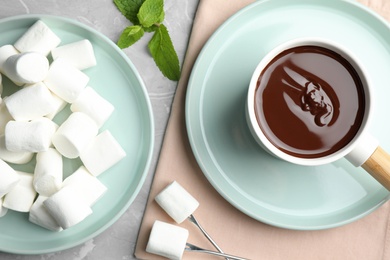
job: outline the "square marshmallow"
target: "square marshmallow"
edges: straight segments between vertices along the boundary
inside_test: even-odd
[[[174,181],[159,193],[155,198],[156,202],[165,210],[170,217],[174,219],[177,223],[181,223],[186,219],[196,210],[200,203],[193,197],[178,183]]]
[[[85,166],[93,175],[97,176],[99,175],[114,165],[126,156],[126,153],[120,145],[111,134],[107,129],[94,138],[80,154],[80,158]]]
[[[93,47],[90,41],[84,38],[83,40],[75,42],[60,46],[52,50],[51,52],[53,60],[60,58],[64,59],[78,69],[83,70],[92,67],[96,65],[96,59],[94,53]]]
[[[29,213],[29,221],[44,228],[54,231],[62,231],[62,229],[58,224],[55,219],[51,216],[43,204],[43,203],[47,198],[47,197],[40,195],[38,197],[32,206]]]
[[[61,40],[42,20],[38,20],[14,43],[14,47],[21,52],[38,52],[45,56],[49,54],[51,50],[55,48],[60,44]]]
[[[10,192],[7,193],[4,199],[3,206],[7,208],[15,211],[24,212],[29,212],[37,194],[33,187],[33,174],[24,172],[16,171],[20,178],[20,181],[12,188]]]
[[[188,230],[180,227],[157,220],[154,222],[150,236],[147,244],[146,251],[150,253],[155,254],[166,257],[170,259],[178,260],[182,258],[189,234]]]

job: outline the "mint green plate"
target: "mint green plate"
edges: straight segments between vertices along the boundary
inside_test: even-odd
[[[62,40],[62,44],[68,43],[83,39],[89,39],[93,45],[98,65],[85,71],[90,77],[89,85],[115,106],[115,110],[101,130],[108,129],[119,142],[127,154],[125,158],[98,177],[108,189],[104,196],[92,207],[93,213],[82,222],[62,232],[53,232],[28,222],[28,214],[9,211],[5,217],[0,218],[0,251],[22,254],[39,254],[63,250],[80,244],[94,237],[99,234],[111,225],[126,211],[137,195],[146,177],[150,165],[154,142],[154,126],[151,106],[142,80],[135,67],[117,46],[102,34],[78,22],[69,19],[44,15],[23,15],[0,20],[0,46],[13,43],[36,21],[40,19],[50,27]],[[71,173],[81,165],[80,160],[64,160],[65,177]],[[18,89],[5,78],[3,95],[8,95]],[[13,165],[15,169],[33,172],[34,168],[34,161],[24,166]],[[59,123],[70,113],[69,106],[54,119]]]
[[[331,164],[318,167],[304,167],[291,164],[271,157],[258,146],[249,131],[245,118],[245,99],[251,75],[261,58],[271,49],[282,42],[299,37],[324,37],[344,45],[357,55],[366,66],[374,83],[375,109],[370,132],[379,139],[383,148],[390,150],[390,124],[389,120],[390,104],[389,72],[390,68],[390,29],[388,23],[373,12],[354,1],[330,0],[270,0],[255,2],[237,13],[222,25],[214,34],[203,48],[194,66],[189,82],[186,103],[186,120],[189,139],[196,158],[205,175],[216,190],[235,207],[253,218],[268,224],[284,228],[303,230],[311,230],[331,228],[352,222],[372,212],[389,199],[389,192],[375,181],[371,176],[359,168],[355,168],[344,159]]]

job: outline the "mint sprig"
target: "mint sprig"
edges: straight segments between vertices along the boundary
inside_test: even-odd
[[[163,0],[113,0],[117,7],[121,12],[133,25],[124,29],[117,43],[118,47],[122,49],[129,47],[142,38],[145,32],[155,33],[148,44],[148,48],[157,66],[165,77],[176,82],[180,77],[180,68],[179,61],[167,28],[163,23],[165,16]]]

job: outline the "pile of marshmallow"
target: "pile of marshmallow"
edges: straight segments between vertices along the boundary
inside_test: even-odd
[[[12,45],[0,46],[0,217],[5,215],[8,209],[20,212],[29,212],[29,218],[31,222],[53,231],[61,231],[79,223],[92,213],[91,207],[108,190],[97,177],[125,157],[126,153],[108,130],[98,132],[114,110],[114,106],[88,85],[89,77],[82,70],[97,65],[92,43],[86,39],[60,46],[61,40],[43,21],[38,20]],[[80,158],[83,165],[68,177],[63,180],[63,157],[71,159]],[[11,80],[19,89],[8,97],[2,97],[2,74]],[[7,163],[22,164],[30,162],[36,154],[36,165],[33,173],[16,171]],[[70,103],[70,116],[58,126],[52,119]],[[47,58],[50,54],[52,58],[51,62]]]

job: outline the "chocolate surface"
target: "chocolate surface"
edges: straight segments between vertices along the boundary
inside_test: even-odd
[[[281,53],[272,60],[262,72],[259,77],[255,97],[255,109],[258,122],[266,137],[279,149],[291,155],[302,158],[316,158],[325,156],[333,153],[340,149],[350,142],[358,131],[363,119],[365,107],[364,90],[360,79],[354,68],[340,55],[325,48],[314,46],[302,46],[289,49]]]

